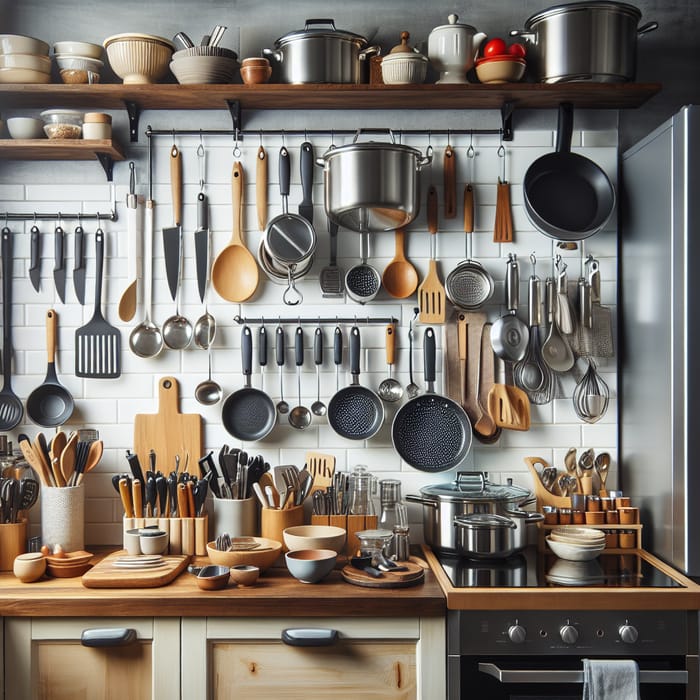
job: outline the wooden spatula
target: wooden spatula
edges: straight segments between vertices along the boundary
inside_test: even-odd
[[[428,229],[430,233],[430,256],[428,272],[418,289],[419,311],[419,319],[421,323],[432,324],[440,324],[445,323],[446,311],[445,313],[446,293],[437,271],[436,250],[436,237],[438,225],[438,204],[436,188],[431,185],[428,191],[427,200],[427,211]]]
[[[489,412],[495,423],[499,427],[512,430],[527,431],[530,427],[530,403],[527,394],[520,388],[506,383],[505,364],[500,358],[496,361],[498,368],[497,372],[499,383],[495,383],[489,391],[487,404]]]
[[[332,455],[311,451],[306,453],[305,457],[306,467],[314,478],[312,490],[324,489],[333,484],[333,477],[335,470],[335,457]]]

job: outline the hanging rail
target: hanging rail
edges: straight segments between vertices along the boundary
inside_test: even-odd
[[[237,137],[242,140],[246,136],[260,136],[279,135],[283,136],[292,135],[353,135],[357,133],[358,129],[264,129],[247,131],[232,129],[154,129],[149,126],[144,133],[148,137],[165,135],[169,136],[182,135],[220,135]],[[400,135],[425,135],[429,137],[436,134],[455,135],[502,135],[506,141],[504,129],[452,129],[442,128],[440,129],[397,129],[392,131]],[[361,131],[367,133],[387,133],[387,128],[362,128]]]
[[[379,324],[398,323],[398,319],[394,317],[360,317],[356,316],[350,317],[324,317],[320,316],[312,317],[300,317],[298,316],[286,318],[275,316],[252,318],[246,317],[239,315],[235,315],[232,320],[240,325],[249,323],[252,324],[274,323],[285,324],[303,324],[307,325],[314,324],[318,325],[339,324],[345,325],[354,324],[362,324],[366,325]]]
[[[112,209],[108,214],[100,212],[93,214],[65,213],[66,212],[48,213],[44,213],[34,212],[30,213],[0,212],[0,221],[13,221],[28,220],[45,221],[50,220],[54,221],[59,220],[76,220],[80,221],[93,220],[101,220],[114,222],[118,220],[116,209]]]

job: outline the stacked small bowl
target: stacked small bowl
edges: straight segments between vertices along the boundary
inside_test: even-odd
[[[226,47],[206,46],[195,46],[175,52],[170,63],[170,69],[180,84],[227,84],[232,82],[238,70],[237,54]]]
[[[604,532],[594,528],[577,527],[573,528],[554,528],[546,539],[548,546],[559,558],[574,561],[587,561],[595,558],[602,553],[606,545]]]
[[[55,60],[63,82],[69,84],[91,84],[100,82],[100,74],[104,64],[102,60],[102,46],[82,41],[64,41],[55,43],[53,47]]]
[[[0,38],[0,84],[45,84],[51,82],[51,61],[48,55],[49,51],[49,45],[41,40],[22,35],[2,34]]]

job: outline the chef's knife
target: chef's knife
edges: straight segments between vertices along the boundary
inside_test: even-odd
[[[41,242],[40,229],[35,225],[33,225],[30,230],[30,259],[29,278],[36,292],[40,291],[40,264]]]
[[[197,211],[197,228],[194,234],[196,265],[197,282],[200,299],[203,304],[204,300],[209,272],[209,241],[208,218],[208,197],[202,191],[198,194]]]
[[[61,226],[57,225],[54,232],[55,254],[55,263],[53,273],[56,291],[62,303],[65,303],[65,291],[66,277],[64,261],[64,232]]]
[[[170,154],[170,168],[173,215],[174,223],[172,227],[166,228],[162,231],[167,280],[172,300],[175,301],[180,272],[181,246],[182,181],[182,156],[177,146],[173,144]]]
[[[300,170],[303,198],[299,208],[299,214],[313,224],[313,204],[312,199],[314,160],[313,145],[309,142],[305,142],[301,144]]]
[[[75,293],[78,300],[81,305],[85,305],[85,283],[86,277],[84,247],[84,230],[80,224],[75,228],[74,235],[74,257],[73,280]]]

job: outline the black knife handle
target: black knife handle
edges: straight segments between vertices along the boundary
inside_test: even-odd
[[[84,265],[84,229],[79,225],[75,228],[74,235],[74,269],[81,269]]]
[[[303,366],[304,360],[304,347],[303,328],[300,326],[298,326],[295,332],[295,363],[297,367]]]
[[[425,330],[424,337],[424,378],[426,383],[433,382],[435,381],[436,369],[436,346],[435,333],[433,327],[429,327]]]
[[[314,336],[314,361],[315,365],[321,365],[323,362],[323,332],[320,326],[318,326],[315,331]]]
[[[285,197],[289,195],[290,187],[290,176],[291,170],[289,153],[286,147],[283,146],[280,150],[279,155],[279,170],[280,192],[281,196]]]
[[[358,326],[353,326],[350,332],[350,343],[349,347],[350,357],[350,370],[352,375],[356,376],[360,374],[360,332]]]
[[[279,367],[283,367],[285,363],[285,347],[286,343],[285,334],[284,330],[282,326],[278,326],[276,330],[276,336],[275,340],[276,344],[276,362]]]
[[[300,157],[300,173],[303,197],[304,202],[312,202],[313,181],[314,167],[315,168],[313,147],[310,142],[305,142],[301,144]]]
[[[337,325],[334,332],[334,365],[341,365],[343,361],[342,357],[343,351],[343,338],[341,328]]]
[[[130,469],[134,478],[141,482],[143,485],[144,481],[144,477],[140,463],[138,455],[134,453],[127,452],[127,460],[129,464]]]
[[[64,246],[64,231],[61,226],[56,226],[54,233],[55,255],[54,254],[55,262],[55,269],[62,269],[64,265],[64,254],[63,250]]]
[[[264,325],[261,325],[258,332],[258,359],[260,367],[265,367],[267,364],[268,346],[267,335],[267,331]]]
[[[35,225],[33,225],[30,230],[30,247],[31,265],[31,269],[39,268],[40,262],[40,229]]]
[[[207,195],[200,191],[197,198],[197,228],[200,230],[205,230],[209,227],[208,218],[208,199]]]
[[[249,326],[244,325],[242,330],[241,345],[242,369],[243,376],[248,376],[252,374],[252,334]]]

